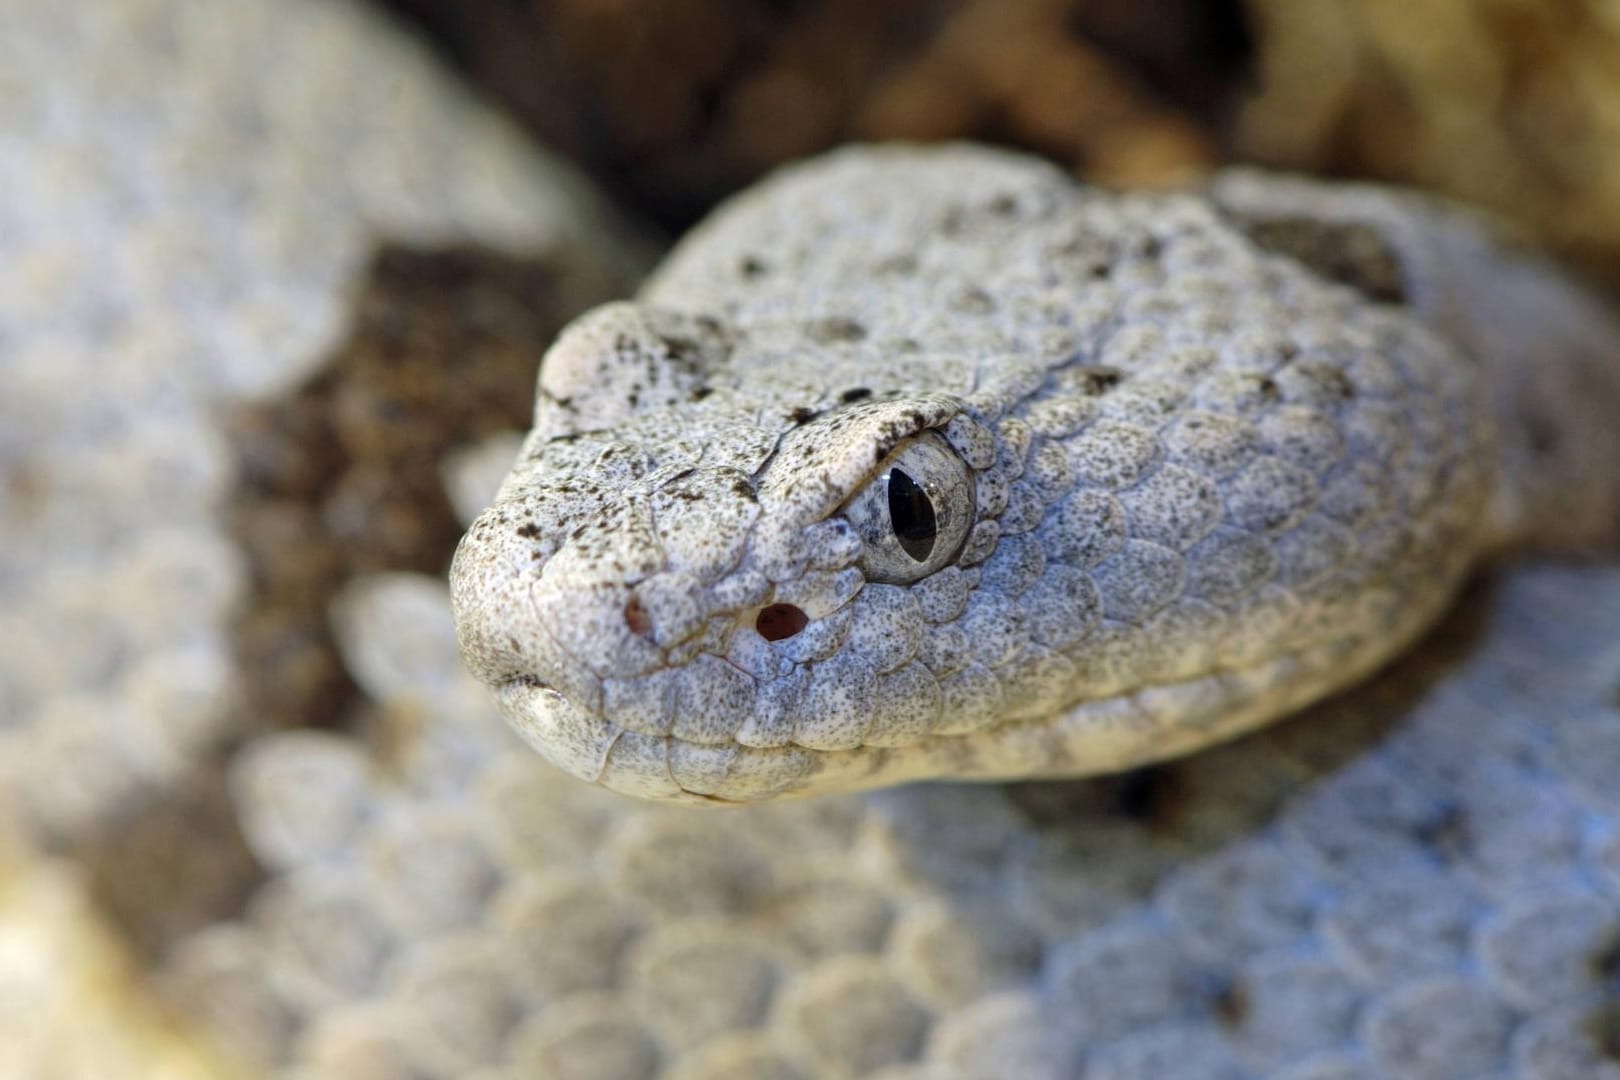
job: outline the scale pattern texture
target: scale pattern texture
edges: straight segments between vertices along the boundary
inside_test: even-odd
[[[434,733],[402,771],[380,772],[357,742],[332,734],[290,733],[264,738],[237,760],[232,784],[253,850],[276,872],[243,921],[214,927],[182,947],[165,978],[173,1000],[267,1062],[299,1076],[792,1078],[1192,1078],[1617,1080],[1620,1076],[1620,802],[1612,779],[1620,762],[1620,571],[1529,567],[1477,592],[1418,651],[1363,687],[1262,733],[1130,778],[994,786],[933,784],[720,812],[636,801],[563,778],[506,732],[479,688],[459,672],[443,586],[427,577],[377,578],[344,598],[346,634],[363,683],[394,710],[431,716]]]
[[[434,66],[423,48],[366,10],[346,2],[254,0],[221,9],[205,0],[104,0],[68,6],[33,0],[0,0],[0,176],[0,341],[0,471],[6,483],[0,538],[0,804],[31,832],[74,842],[124,821],[157,791],[180,785],[220,742],[263,725],[262,711],[238,701],[224,626],[246,586],[244,561],[216,517],[233,472],[214,414],[231,404],[284,389],[315,367],[343,332],[351,292],[381,238],[421,246],[473,243],[559,261],[598,283],[592,299],[605,299],[634,263],[605,207],[566,165],[542,155]]]

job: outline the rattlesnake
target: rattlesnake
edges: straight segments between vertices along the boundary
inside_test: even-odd
[[[331,598],[345,665],[368,698],[331,729],[257,732],[262,702],[218,703],[243,690],[221,612],[249,594],[215,506],[233,481],[228,438],[208,407],[290,384],[321,364],[373,241],[480,244],[545,256],[564,235],[615,248],[567,170],[536,155],[370,8],[327,0],[108,0],[86,6],[10,0],[1,154],[22,195],[0,206],[6,469],[0,665],[6,818],[58,838],[62,889],[88,881],[173,937],[114,986],[161,991],[176,1016],[268,1075],[726,1080],[880,1075],[886,1080],[1254,1080],[1612,1079],[1620,1076],[1620,792],[1620,570],[1517,566],[1382,676],[1261,733],[1123,778],[1075,783],[923,784],[718,813],[624,798],[562,776],[503,729],[482,689],[459,674],[445,582],[424,574],[371,574]],[[1590,305],[1533,264],[1420,259],[1424,245],[1396,245],[1405,263],[1314,258],[1294,257],[1392,301],[1387,270],[1474,355],[1527,356],[1536,337],[1565,359],[1602,326]],[[30,989],[73,965],[44,938],[8,920],[0,960],[4,1076],[155,1075],[160,1069],[123,1063],[91,1003]],[[1587,394],[1501,414],[1505,476],[1536,449],[1603,451],[1602,380]],[[1502,501],[1492,519],[1568,523],[1564,547],[1594,541],[1608,496],[1593,468],[1589,488],[1525,513]],[[264,879],[217,888],[221,834],[239,833]],[[79,856],[106,831],[146,822],[170,841],[114,830],[124,875]],[[736,270],[768,277],[789,255],[761,232]],[[187,795],[200,781],[230,788],[201,812]],[[1050,172],[1024,164],[1041,189],[1081,198]],[[1407,219],[1402,201],[1366,192],[1357,202]],[[467,461],[452,488],[492,495]],[[203,735],[227,730],[228,763]],[[1301,187],[1314,206],[1340,189]],[[1518,488],[1552,501],[1568,487]]]
[[[494,504],[468,530],[451,575],[463,653],[520,733],[564,770],[617,790],[653,798],[732,802],[887,785],[908,779],[1087,776],[1183,753],[1252,728],[1366,676],[1428,628],[1482,557],[1531,544],[1590,549],[1611,543],[1620,524],[1620,331],[1598,303],[1464,214],[1383,190],[1227,172],[1202,193],[1116,195],[1076,186],[1052,167],[1005,152],[961,146],[853,148],[784,172],[728,204],[672,254],[637,300],[594,310],[564,332],[541,368],[533,432]]]

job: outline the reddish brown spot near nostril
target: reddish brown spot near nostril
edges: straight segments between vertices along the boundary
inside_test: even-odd
[[[759,634],[769,641],[778,641],[793,637],[802,631],[808,624],[809,618],[801,609],[789,604],[773,604],[762,609],[756,619],[756,628]]]
[[[631,632],[641,637],[646,637],[650,635],[652,628],[650,617],[641,604],[639,598],[632,596],[626,603],[624,609],[624,617],[627,625]]]

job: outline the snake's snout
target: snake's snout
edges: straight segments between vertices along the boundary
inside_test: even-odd
[[[453,606],[465,661],[479,678],[494,689],[502,712],[515,730],[547,759],[580,779],[660,798],[677,797],[667,759],[696,752],[671,747],[699,725],[706,732],[722,719],[735,729],[751,711],[756,687],[750,675],[734,665],[727,643],[745,629],[757,647],[741,654],[775,670],[778,661],[755,624],[763,620],[772,640],[785,640],[807,616],[786,602],[770,608],[770,585],[758,573],[711,583],[693,569],[694,558],[683,558],[672,527],[661,535],[638,519],[634,502],[602,509],[583,524],[562,521],[544,530],[496,506],[477,519],[460,545],[451,572]],[[766,610],[783,612],[778,627]]]
[[[662,663],[661,651],[651,639],[652,615],[636,600],[630,580],[648,571],[647,564],[603,556],[599,546],[612,529],[604,523],[556,536],[514,518],[497,506],[480,515],[462,540],[450,570],[452,605],[464,660],[479,679],[494,689],[503,714],[524,739],[555,764],[586,781],[597,780],[619,730],[604,720],[604,688],[619,680],[643,674]]]
[[[600,712],[602,680],[641,676],[663,664],[660,638],[668,635],[668,618],[643,600],[636,587],[662,568],[662,558],[655,545],[640,546],[617,513],[605,513],[559,538],[541,535],[494,509],[479,518],[462,541],[452,567],[452,599],[464,657],[477,676],[499,690],[520,679],[561,695],[583,712]]]

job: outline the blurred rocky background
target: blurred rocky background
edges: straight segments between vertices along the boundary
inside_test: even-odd
[[[1124,184],[1161,182],[1210,165],[1221,153],[1217,133],[1228,125],[1253,58],[1247,22],[1237,0],[920,0],[495,0],[388,0],[426,26],[469,75],[548,143],[575,154],[616,193],[667,229],[679,231],[715,202],[772,167],[847,140],[971,138],[1035,150],[1095,177]]]
[[[846,140],[969,138],[1034,149],[1103,184],[1170,184],[1222,160],[1248,160],[1308,172],[1383,179],[1422,186],[1502,211],[1612,283],[1620,281],[1620,6],[1600,0],[1025,0],[433,0],[386,0],[419,21],[467,74],[546,142],[574,155],[627,204],[673,233],[767,168]]]

